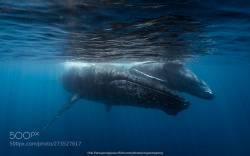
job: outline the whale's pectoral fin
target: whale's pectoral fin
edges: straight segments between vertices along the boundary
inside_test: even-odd
[[[55,116],[54,114],[54,116],[50,121],[42,130],[43,131],[44,131],[56,121],[62,113],[73,106],[73,104],[74,104],[80,99],[80,95],[78,94],[73,94],[61,108]]]
[[[166,84],[167,80],[164,80],[153,76],[140,71],[136,69],[130,69],[130,72],[137,75],[148,78],[154,80],[161,82],[165,82]]]

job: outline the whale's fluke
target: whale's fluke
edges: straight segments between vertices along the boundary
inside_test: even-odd
[[[61,108],[55,116],[54,114],[54,116],[50,121],[42,130],[43,131],[44,131],[56,121],[63,112],[70,108],[80,99],[80,95],[78,94],[73,94]]]

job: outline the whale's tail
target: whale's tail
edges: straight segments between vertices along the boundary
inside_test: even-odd
[[[50,121],[42,130],[42,132],[48,129],[48,127],[52,125],[59,117],[63,112],[70,108],[80,99],[80,95],[78,94],[73,94],[61,108],[55,116],[54,114],[54,116]]]

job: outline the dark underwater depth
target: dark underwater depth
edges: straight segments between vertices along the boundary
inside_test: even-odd
[[[144,155],[140,151],[147,155],[186,156],[250,156],[250,151],[250,45],[250,2],[243,0],[218,1],[180,0],[163,1],[131,0],[14,0],[6,1],[0,0],[0,156],[51,156],[118,155]],[[99,80],[106,80],[106,77],[99,79],[95,75],[86,83],[88,96],[77,97],[73,95],[80,95],[77,87],[72,91],[65,86],[62,77],[70,66],[85,66],[96,64],[102,67],[100,72],[106,72],[106,65],[122,66],[122,70],[117,70],[123,77],[114,78],[119,86],[110,87],[119,94],[121,89],[126,90],[123,95],[131,94],[132,98],[128,99],[124,96],[115,102],[107,98],[114,96],[97,87],[105,82],[95,82]],[[180,79],[177,84],[184,84],[176,86],[170,85],[170,79],[162,80],[159,75],[150,75],[136,69],[137,75],[128,70],[141,63],[145,62],[166,63],[172,63],[180,65],[189,72],[175,71],[190,77],[196,77],[210,89],[212,93],[210,97],[205,97],[198,92],[177,88],[186,85],[193,91],[195,87],[191,82]],[[138,101],[142,98],[139,93],[148,92],[148,105],[141,102],[136,103],[137,97],[132,96],[138,94]],[[107,97],[99,97],[88,99],[91,89]],[[152,106],[152,101],[166,104],[167,111],[160,106]],[[165,94],[168,100],[163,102],[158,96]],[[171,106],[179,102],[186,105],[178,107]],[[95,87],[89,88],[92,81]],[[132,88],[131,93],[125,89]],[[80,79],[78,74],[76,80]],[[122,83],[126,84],[121,88]]]

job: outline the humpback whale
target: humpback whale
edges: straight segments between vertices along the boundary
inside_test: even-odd
[[[215,95],[212,92],[209,86],[202,80],[197,77],[192,71],[188,69],[181,63],[177,61],[171,61],[162,63],[154,62],[148,62],[140,64],[133,66],[130,70],[132,73],[146,77],[149,79],[154,79],[161,83],[163,85],[173,90],[176,90],[180,92],[185,92],[197,97],[205,99],[210,100],[214,99]]]
[[[190,104],[188,100],[181,96],[176,90],[182,92],[186,92],[199,97],[208,99],[212,99],[212,93],[211,91],[204,81],[200,80],[196,75],[182,65],[176,62],[168,63],[154,63],[144,63],[133,66],[129,68],[125,68],[121,66],[104,64],[92,64],[84,66],[74,66],[68,69],[63,75],[61,79],[61,83],[66,90],[73,94],[58,112],[44,128],[43,130],[45,130],[54,123],[57,118],[65,111],[74,105],[80,98],[102,103],[107,105],[107,109],[108,111],[112,105],[122,106],[133,106],[147,108],[158,109],[163,111],[169,115],[176,115],[181,111],[188,108]]]

